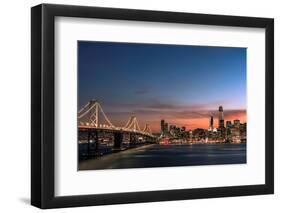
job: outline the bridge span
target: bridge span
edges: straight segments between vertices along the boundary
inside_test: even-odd
[[[121,150],[123,141],[125,137],[130,138],[125,143],[132,145],[138,145],[150,143],[156,143],[157,137],[152,134],[149,124],[146,124],[143,129],[141,129],[137,120],[136,116],[131,116],[128,120],[125,126],[120,127],[113,125],[109,119],[104,112],[100,104],[95,100],[91,100],[83,107],[79,110],[78,115],[78,137],[79,143],[88,143],[88,155],[90,152],[90,144],[95,144],[94,149],[94,153],[99,153],[100,143],[108,143],[113,142],[113,150]]]

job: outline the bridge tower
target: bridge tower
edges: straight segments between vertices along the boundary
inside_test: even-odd
[[[83,107],[81,109],[78,113],[78,119],[79,125],[83,125],[96,127],[97,128],[103,126],[101,125],[105,125],[110,127],[114,127],[114,125],[113,125],[105,114],[101,106],[95,99],[91,100]],[[101,123],[101,116],[104,118],[105,122],[104,124]]]
[[[88,153],[90,153],[90,143],[94,142],[95,146],[95,153],[98,153],[99,149],[99,139],[105,138],[100,135],[106,131],[112,133],[114,137],[114,149],[120,149],[123,141],[124,134],[130,134],[130,141],[134,142],[138,142],[141,135],[147,142],[147,138],[151,140],[155,139],[151,132],[149,125],[145,125],[144,129],[141,130],[136,116],[131,116],[128,121],[124,127],[115,127],[108,118],[104,112],[99,102],[93,99],[91,100],[84,106],[78,111],[78,119],[79,131],[88,132],[87,142],[88,140]]]
[[[143,132],[149,133],[151,136],[152,132],[150,128],[149,124],[145,124],[145,126],[143,130]]]
[[[129,129],[135,131],[141,131],[137,120],[136,116],[131,116],[128,121],[127,124],[122,128],[127,129]]]

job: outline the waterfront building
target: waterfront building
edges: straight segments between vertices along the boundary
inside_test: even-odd
[[[246,142],[247,135],[246,130],[247,132],[247,124],[245,123],[241,124],[240,125],[240,132],[241,142]]]
[[[240,131],[245,132],[246,132],[247,126],[247,124],[245,123],[240,123]]]
[[[169,127],[169,132],[173,132],[176,128],[176,125],[170,124]]]
[[[232,141],[231,130],[233,127],[232,122],[230,121],[226,121],[226,142],[231,142]]]
[[[191,130],[189,130],[188,135],[188,140],[189,142],[193,142],[193,131]]]
[[[177,127],[176,126],[173,133],[174,135],[174,137],[180,138],[181,136],[181,128]]]
[[[237,119],[233,121],[233,128],[231,130],[231,142],[234,143],[241,143],[241,137],[240,124],[240,120]]]
[[[234,143],[241,143],[240,133],[239,129],[234,127],[234,128],[231,129],[231,142]]]
[[[170,135],[173,135],[171,136],[176,137],[176,127],[177,129],[176,125],[169,125],[169,131]]]
[[[236,128],[240,128],[240,120],[236,119],[235,121],[234,119],[234,125],[232,125]]]
[[[207,133],[205,129],[199,128],[197,128],[193,130],[192,135],[193,133],[193,139],[194,137],[195,141],[200,142],[205,141],[206,137],[207,137]]]

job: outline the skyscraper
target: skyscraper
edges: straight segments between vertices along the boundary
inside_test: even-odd
[[[240,120],[236,119],[235,121],[234,119],[234,126],[235,128],[239,128],[240,126]]]
[[[160,122],[161,128],[161,135],[164,136],[168,133],[168,123],[165,122],[165,120],[161,120],[161,124]]]
[[[164,126],[164,134],[166,135],[168,132],[168,123],[165,123]]]
[[[211,131],[213,131],[214,127],[214,123],[213,116],[210,116],[209,129]]]
[[[219,106],[219,118],[218,118],[219,120],[218,124],[219,122],[219,126],[220,130],[222,128],[224,128],[224,120],[223,107],[221,106]]]
[[[226,128],[232,128],[232,122],[230,121],[226,121]]]
[[[160,123],[161,127],[161,134],[164,135],[165,131],[165,120],[161,120],[161,125]]]

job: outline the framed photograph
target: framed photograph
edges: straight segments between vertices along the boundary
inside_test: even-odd
[[[43,4],[31,8],[32,91],[31,190],[31,204],[40,208],[52,208],[159,201],[267,194],[273,194],[274,187],[274,20],[269,18],[246,17],[108,8]]]

